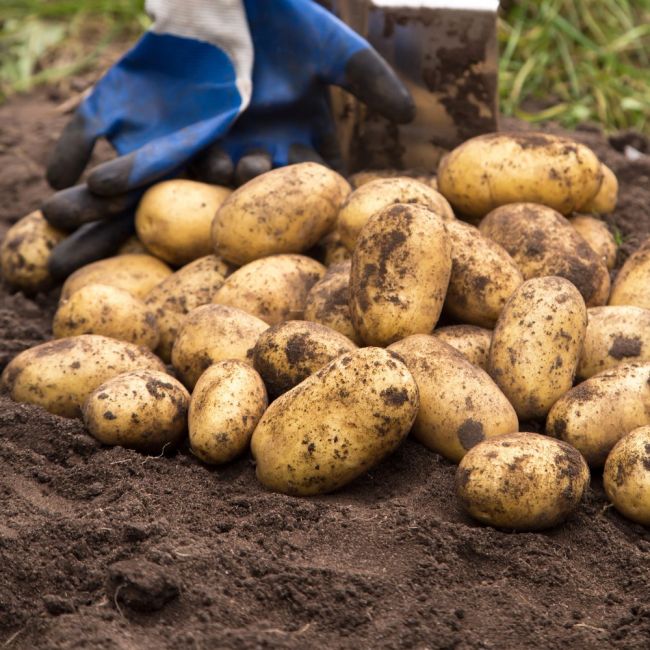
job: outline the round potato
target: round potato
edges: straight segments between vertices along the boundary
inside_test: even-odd
[[[295,495],[314,495],[336,490],[367,471],[396,449],[407,435],[416,416],[419,402],[417,385],[404,364],[395,356],[385,350],[377,348],[365,348],[342,355],[272,403],[254,431],[251,443],[258,479],[270,490]]]
[[[54,317],[52,327],[55,339],[84,334],[97,334],[133,343],[154,350],[158,344],[159,332],[154,315],[141,300],[125,290],[103,284],[90,284],[82,287],[68,298],[60,303]]]
[[[644,526],[650,526],[650,426],[642,426],[627,434],[614,446],[607,459],[604,467],[603,480],[605,490],[608,497],[618,511],[628,518]]]
[[[442,159],[438,171],[439,190],[456,209],[469,218],[478,220],[495,208],[509,203],[532,202],[548,206],[565,215],[577,210],[595,196],[600,188],[603,177],[602,165],[590,148],[566,138],[542,133],[504,133],[483,134],[464,142]]]
[[[363,185],[379,179],[408,178],[414,179],[431,187],[432,189],[437,190],[437,180],[435,174],[431,174],[421,170],[375,169],[377,170],[365,170],[354,173],[350,176],[349,181],[353,189],[357,189]]]
[[[316,256],[318,260],[321,259],[328,268],[333,265],[344,262],[350,259],[351,255],[350,251],[344,246],[341,240],[339,230],[333,230],[319,242],[318,247],[322,253]]]
[[[362,229],[371,217],[378,212],[394,204],[418,204],[430,209],[443,219],[448,220],[454,219],[453,210],[443,196],[430,187],[414,179],[402,177],[376,180],[363,185],[351,194],[341,209],[338,219],[338,227],[342,243],[352,252]]]
[[[604,222],[590,215],[578,214],[570,218],[569,222],[585,240],[598,256],[599,258],[603,260],[608,269],[612,270],[615,266],[617,254],[617,244],[612,234]]]
[[[161,182],[154,185],[145,192],[137,208],[135,222],[136,231],[139,239],[152,254],[176,266],[180,266],[212,253],[211,232],[211,225],[216,212],[232,192],[229,188],[183,179],[175,179]]]
[[[132,235],[120,246],[116,254],[118,255],[129,254],[148,254],[147,250],[143,243],[140,241],[136,235]]]
[[[614,211],[616,207],[618,192],[618,181],[612,170],[601,162],[601,169],[603,173],[603,179],[599,189],[595,196],[578,209],[581,211],[591,213],[608,214]]]
[[[625,262],[619,271],[613,284],[609,301],[609,305],[631,305],[650,309],[650,238],[647,238],[641,245]]]
[[[108,380],[93,391],[84,402],[82,410],[84,423],[90,434],[106,445],[118,445],[150,453],[159,453],[169,445],[175,445],[183,439],[187,429],[187,417],[190,395],[181,383],[166,373],[152,370],[125,372]]]
[[[443,220],[435,213],[419,205],[396,204],[384,209],[372,216],[362,230],[353,254],[350,281],[350,312],[355,329],[365,344],[384,346],[412,334],[431,332],[437,323],[444,302],[451,271],[451,247]]]
[[[493,332],[488,364],[489,373],[513,405],[520,419],[543,418],[555,402],[572,387],[587,325],[587,313],[583,299],[574,285],[562,278],[550,276],[528,280],[512,296],[504,308]]]
[[[14,401],[40,405],[53,414],[71,418],[80,416],[83,403],[89,394],[104,382],[121,373],[136,370],[154,370],[164,372],[165,367],[161,360],[145,348],[99,335],[82,335],[47,342],[24,351],[18,355],[7,365],[2,374],[2,384]]]
[[[481,522],[495,527],[519,530],[538,530],[553,527],[565,520],[578,506],[589,484],[590,476],[588,467],[581,455],[568,444],[534,433],[517,432],[504,435],[482,442],[467,453],[458,466],[455,483],[457,496],[462,509]]]
[[[237,359],[252,365],[253,350],[258,338],[269,326],[263,321],[241,310],[227,306],[210,304],[199,307],[188,313],[183,322],[173,346],[171,358],[173,365],[182,381],[189,389],[193,388],[200,376],[211,364],[228,359]]]
[[[601,467],[615,443],[626,434],[640,426],[650,425],[650,362],[625,364],[597,374],[565,393],[553,406],[549,412],[546,424],[546,433],[569,443],[577,449],[592,467]]]
[[[209,464],[220,464],[228,462],[240,455],[247,449],[253,432],[268,405],[267,393],[263,382],[258,373],[246,363],[236,360],[226,360],[210,366],[201,376],[197,382],[193,392],[189,410],[189,439],[192,451],[202,461]]]
[[[253,179],[236,190],[224,203],[215,216],[212,226],[212,240],[216,254],[235,265],[243,265],[257,259],[280,253],[300,253],[308,250],[319,242],[335,226],[338,210],[351,189],[344,178],[329,168],[313,162],[306,162],[272,170]]]
[[[357,346],[349,339],[331,328],[310,321],[287,321],[268,329],[259,336],[253,354],[254,366],[263,379],[270,396],[274,398],[289,390],[342,354],[356,350]]]
[[[485,370],[488,368],[488,359],[492,336],[493,331],[470,325],[453,325],[439,328],[431,332],[433,336],[443,341],[458,351],[471,363]]]
[[[315,260],[302,255],[275,255],[257,260],[242,267],[229,276],[213,296],[214,303],[232,306],[254,315],[272,325],[288,320],[302,319],[304,311],[307,295],[313,285],[325,275],[326,268]]]
[[[55,246],[65,238],[67,234],[49,225],[39,210],[24,217],[18,221],[7,231],[0,247],[0,269],[3,277],[10,286],[30,294],[49,289],[54,284],[48,269],[48,263],[51,251]]]

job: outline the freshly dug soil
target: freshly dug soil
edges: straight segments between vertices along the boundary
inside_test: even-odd
[[[0,395],[0,648],[158,649],[163,648],[526,648],[649,648],[650,640],[650,531],[625,520],[606,504],[600,476],[595,475],[585,502],[570,522],[546,533],[516,534],[480,526],[459,513],[453,495],[454,466],[410,440],[381,466],[334,495],[305,499],[269,494],[257,483],[250,457],[216,470],[203,466],[184,448],[171,457],[149,457],[120,448],[104,448],[88,435],[79,421],[63,419]],[[53,103],[42,93],[14,100],[0,109],[0,228],[38,206],[48,191],[42,179],[46,152],[65,119],[52,111]],[[628,161],[597,132],[577,132],[615,170],[621,182],[620,206],[610,220],[625,239],[621,260],[650,232],[650,164]],[[56,293],[32,300],[0,288],[0,369],[16,352],[48,338]]]

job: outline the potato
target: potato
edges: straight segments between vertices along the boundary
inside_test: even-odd
[[[212,226],[212,240],[216,254],[235,265],[243,265],[257,259],[280,253],[301,253],[316,245],[321,238],[334,228],[339,209],[350,190],[349,184],[337,173],[322,165],[311,162],[306,162],[272,170],[255,178],[239,188],[226,200],[215,216]]]
[[[350,312],[355,329],[365,344],[384,346],[412,334],[431,332],[437,323],[445,297],[451,271],[451,248],[443,220],[435,213],[422,206],[398,204],[384,209],[372,216],[362,230],[352,257],[350,281]]]
[[[625,262],[619,271],[613,284],[609,301],[609,305],[631,305],[650,309],[650,238],[647,238],[641,245]]]
[[[492,337],[492,331],[471,325],[453,325],[439,328],[432,332],[433,336],[443,341],[458,351],[471,363],[487,371],[489,351]]]
[[[483,236],[474,226],[458,221],[451,221],[445,224],[451,244],[452,269],[444,305],[445,312],[464,323],[490,328],[494,326],[503,307],[510,296],[524,282],[523,277],[511,256],[497,243]]]
[[[500,244],[512,257],[526,279],[552,275],[563,277],[572,282],[579,290],[588,306],[597,306],[607,303],[610,287],[609,273],[604,262],[563,216],[550,208],[538,204],[518,203],[501,207],[488,214],[482,221],[479,227],[482,234]]]
[[[124,289],[101,284],[90,284],[82,287],[68,298],[60,303],[54,316],[52,328],[55,339],[84,334],[97,334],[155,349],[159,340],[159,332],[154,315],[143,302]]]
[[[478,220],[495,208],[509,203],[532,202],[546,205],[565,215],[577,210],[597,194],[603,178],[601,163],[589,148],[564,137],[539,133],[504,133],[483,134],[464,142],[442,159],[438,171],[439,190],[453,207],[469,218]]]
[[[626,517],[644,526],[650,526],[650,426],[642,426],[627,434],[614,446],[607,459],[604,467],[603,480],[605,490],[608,497],[618,511]]]
[[[271,325],[288,320],[302,319],[304,311],[307,295],[313,285],[325,275],[326,268],[315,260],[301,255],[275,255],[254,261],[242,267],[229,276],[213,296],[213,302],[238,308],[258,317]]]
[[[147,249],[154,255],[177,267],[212,253],[211,232],[211,225],[216,212],[233,191],[228,188],[185,179],[174,179],[158,183],[149,188],[142,197],[136,211],[135,224],[137,235]]]
[[[241,310],[227,306],[210,304],[199,307],[188,313],[183,322],[172,349],[171,361],[181,380],[189,389],[193,388],[201,374],[212,364],[227,359],[237,359],[252,364],[253,349],[260,334],[267,329],[268,325],[256,317]]]
[[[166,373],[152,370],[143,370],[122,373],[110,379],[95,389],[84,402],[82,410],[84,423],[89,432],[103,444],[116,445],[151,453],[159,453],[169,445],[175,445],[183,439],[187,429],[187,417],[190,395],[181,383]]]
[[[210,303],[216,291],[220,288],[231,269],[228,265],[215,255],[209,255],[193,261],[167,277],[146,295],[145,304],[154,311],[160,334],[160,340],[156,352],[166,362],[170,361],[172,347],[186,314],[199,306]]]
[[[588,323],[583,347],[577,371],[577,378],[586,379],[602,371],[624,363],[640,361],[650,361],[650,310],[632,306],[606,306],[588,309]]]
[[[209,464],[222,464],[234,459],[247,449],[253,432],[268,405],[267,393],[263,382],[258,373],[246,363],[238,360],[226,360],[210,366],[200,377],[193,392],[189,410],[189,438],[192,451],[200,460]]]
[[[572,387],[587,325],[587,315],[584,302],[577,289],[568,281],[562,278],[550,276],[526,281],[513,295],[504,308],[493,332],[488,364],[488,372],[512,404],[521,420],[543,417],[557,400]]]
[[[82,335],[47,342],[26,350],[15,357],[6,367],[2,375],[2,384],[14,401],[34,404],[42,406],[51,413],[71,418],[80,416],[82,404],[88,395],[104,382],[121,373],[136,370],[154,370],[164,372],[165,366],[155,355],[145,348],[99,335]]]
[[[350,176],[349,181],[353,189],[357,189],[361,186],[379,179],[383,179],[402,178],[406,177],[416,180],[429,186],[434,190],[438,190],[436,175],[420,170],[375,169],[377,170],[367,170],[356,172]]]
[[[363,185],[351,194],[341,209],[338,219],[338,227],[342,243],[352,252],[363,227],[374,214],[394,204],[418,204],[428,208],[446,220],[454,219],[453,211],[443,196],[430,187],[414,179],[402,177],[376,180]]]
[[[136,235],[132,235],[120,246],[117,252],[117,255],[130,254],[148,254],[147,250],[143,243],[140,241]]]
[[[60,299],[65,300],[82,287],[89,284],[102,284],[116,287],[128,291],[137,298],[144,299],[150,291],[173,272],[162,260],[147,254],[123,254],[117,256],[106,258],[82,267],[69,276],[63,285]]]
[[[508,434],[487,440],[474,447],[464,457],[457,468],[455,484],[457,496],[462,509],[480,522],[496,527],[520,530],[538,530],[553,527],[565,520],[578,506],[589,484],[590,476],[588,467],[579,453],[568,444],[534,433],[519,432]]]
[[[598,256],[602,260],[610,271],[615,267],[617,252],[617,244],[612,234],[604,222],[589,215],[577,214],[569,219],[569,222],[585,240]]]
[[[606,214],[613,212],[616,207],[618,192],[618,181],[612,170],[601,162],[601,170],[603,173],[603,179],[597,194],[579,208],[580,211],[593,213]]]
[[[254,348],[253,359],[254,366],[263,379],[270,396],[274,398],[289,390],[342,354],[356,350],[357,346],[349,339],[333,329],[313,322],[295,320],[274,325],[261,334]]]
[[[418,391],[416,383],[404,364],[392,354],[380,348],[366,348],[342,355],[273,402],[262,417],[253,434],[251,448],[256,464],[257,477],[266,487],[274,491],[297,495],[314,495],[336,490],[367,471],[396,449],[406,436],[416,416],[418,407]]]
[[[314,256],[318,259],[322,259],[323,263],[328,267],[349,260],[351,256],[350,252],[343,244],[338,230],[333,230],[318,243],[318,248],[322,250],[322,255]]]
[[[624,364],[597,374],[565,393],[553,406],[548,415],[546,426],[546,433],[565,441],[580,451],[590,465],[596,467],[602,466],[610,451],[620,438],[640,426],[650,425],[650,362]]]
[[[29,294],[35,293],[49,289],[54,284],[48,269],[48,263],[51,250],[66,237],[66,233],[50,226],[39,211],[35,211],[19,220],[11,227],[7,231],[0,247],[0,269],[5,280],[11,287],[20,289]]]

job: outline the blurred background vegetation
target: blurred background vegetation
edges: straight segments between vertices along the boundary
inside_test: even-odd
[[[555,120],[568,128],[586,122],[599,122],[609,131],[632,128],[650,135],[650,0],[504,0],[499,25],[501,52],[500,77],[501,107],[503,113],[532,121]],[[120,46],[126,47],[149,24],[143,9],[144,0],[0,0],[0,102],[13,93],[27,90],[39,83],[63,82],[83,73],[107,66]]]

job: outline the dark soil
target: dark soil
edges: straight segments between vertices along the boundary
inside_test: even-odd
[[[335,495],[301,500],[268,493],[257,483],[249,457],[217,470],[207,469],[184,449],[170,457],[153,458],[119,448],[104,448],[87,435],[80,421],[60,419],[35,407],[16,404],[0,394],[0,648],[158,649],[163,648],[548,648],[650,648],[650,531],[627,521],[607,505],[599,475],[595,476],[585,502],[567,524],[545,533],[513,534],[477,525],[459,513],[453,495],[454,466],[410,440],[378,468]],[[44,94],[14,100],[0,109],[0,228],[36,207],[49,192],[42,179],[45,153],[64,121]],[[615,170],[622,184],[620,206],[610,221],[625,236],[624,257],[650,230],[650,165],[629,162],[597,132],[577,132]],[[33,300],[0,289],[0,369],[16,352],[47,338],[56,294]]]

